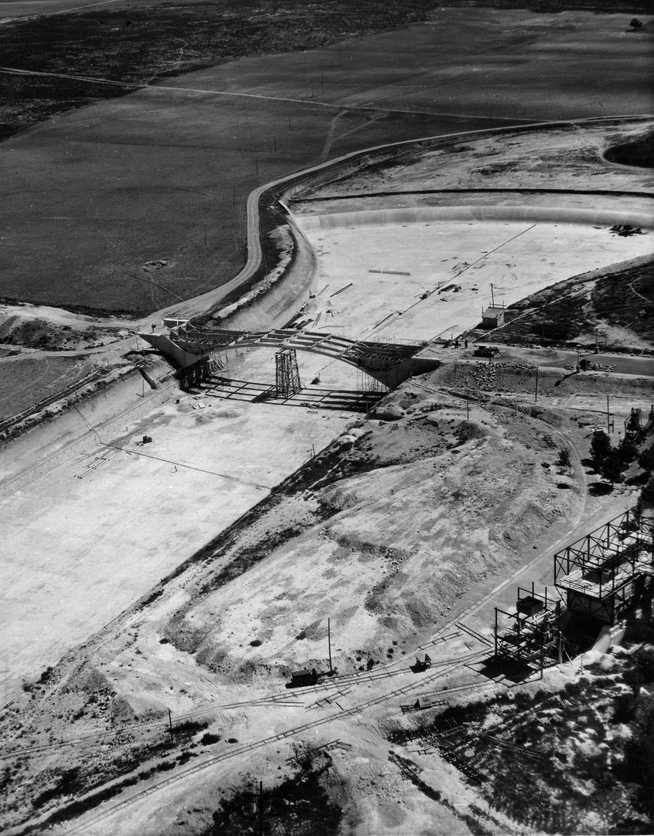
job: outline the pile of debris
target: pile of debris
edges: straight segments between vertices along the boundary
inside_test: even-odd
[[[627,237],[638,234],[644,234],[641,228],[637,227],[633,227],[628,224],[615,224],[610,230],[611,232],[623,237]]]
[[[498,372],[508,371],[514,373],[528,374],[532,375],[537,373],[537,367],[530,364],[506,362],[500,363],[485,363],[477,362],[472,377],[477,387],[482,390],[489,391],[493,391],[497,389],[498,383]]]

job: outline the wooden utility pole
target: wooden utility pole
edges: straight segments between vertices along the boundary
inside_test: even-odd
[[[172,718],[171,711],[168,707],[169,730],[171,740],[172,743],[174,739],[174,737],[172,722]]]
[[[494,290],[493,283],[490,284],[491,293],[491,297],[492,307],[494,307]]]
[[[331,646],[331,637],[330,618],[328,618],[328,651],[329,655],[330,675],[334,674],[333,673],[332,659]]]
[[[259,835],[263,836],[263,800],[262,781],[260,781],[259,784]]]
[[[606,398],[607,402],[607,434],[611,433],[610,407],[610,396],[607,394]]]
[[[535,396],[535,402],[539,401],[538,400],[539,375],[539,370],[537,366],[536,369],[536,375]]]
[[[469,402],[470,401],[466,400],[466,412],[467,420],[469,420],[470,411]]]

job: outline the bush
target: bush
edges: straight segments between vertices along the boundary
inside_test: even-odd
[[[610,438],[603,430],[595,431],[592,437],[590,449],[592,458],[596,465],[601,465],[612,449]]]
[[[608,479],[612,484],[621,481],[621,474],[626,465],[622,457],[620,450],[616,449],[611,449],[604,458],[601,464],[601,472],[604,478]]]
[[[644,682],[644,675],[636,668],[635,668],[625,671],[622,678],[625,683],[632,688],[633,693],[637,696],[640,692],[641,687]]]
[[[571,464],[571,459],[570,452],[568,448],[565,447],[560,449],[559,453],[558,464],[562,467],[568,468]]]
[[[640,495],[640,504],[648,506],[654,506],[654,476],[652,476],[647,483],[643,488]]]
[[[618,696],[615,701],[614,708],[614,713],[610,721],[616,724],[621,723],[627,724],[631,722],[635,714],[637,703],[637,699],[632,693],[625,693]]]
[[[650,683],[654,682],[654,647],[641,648],[634,656],[634,660],[638,671],[642,678],[643,683]]]
[[[209,723],[208,721],[200,721],[188,720],[177,724],[173,724],[173,731],[175,735],[180,734],[193,734],[208,727]]]
[[[646,471],[650,472],[654,471],[654,446],[650,446],[650,447],[643,451],[638,457],[638,463],[641,468]]]

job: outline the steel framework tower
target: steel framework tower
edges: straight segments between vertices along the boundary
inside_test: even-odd
[[[295,349],[286,348],[277,352],[275,356],[276,366],[276,397],[281,398],[289,398],[300,392],[302,388],[299,373],[296,351]]]
[[[632,509],[617,517],[556,554],[554,558],[555,568],[555,584],[567,597],[568,610],[579,612],[609,624],[615,624],[647,585],[654,583],[654,519],[643,517]]]

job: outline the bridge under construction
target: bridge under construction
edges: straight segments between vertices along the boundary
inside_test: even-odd
[[[291,349],[323,355],[356,367],[391,390],[412,376],[439,368],[440,363],[436,358],[419,356],[429,342],[425,341],[386,342],[350,339],[329,333],[285,328],[259,332],[223,330],[202,332],[188,325],[182,325],[171,329],[169,335],[151,334],[141,334],[142,338],[171,359],[185,372],[198,379],[202,377],[202,370],[216,353],[249,348],[262,348]],[[191,370],[196,369],[195,375]]]

